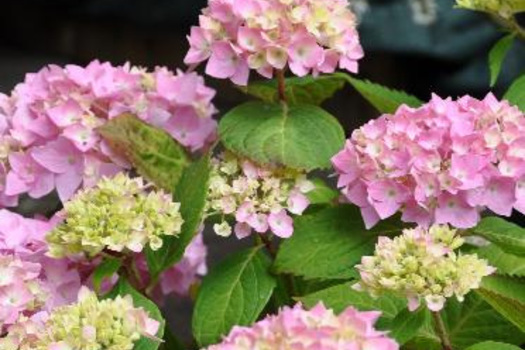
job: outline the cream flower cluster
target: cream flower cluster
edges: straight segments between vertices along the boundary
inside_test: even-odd
[[[309,206],[309,201],[305,194],[313,189],[314,185],[306,179],[304,174],[295,170],[278,167],[260,167],[248,160],[242,160],[229,153],[225,153],[212,161],[212,173],[207,206],[207,214],[234,215],[236,220],[235,233],[239,239],[249,236],[253,230],[259,233],[264,233],[269,230],[279,237],[287,238],[293,234],[293,220],[289,213],[299,215]],[[233,232],[230,225],[225,219],[222,223],[213,225],[215,232],[221,236],[229,236]]]
[[[222,343],[208,348],[208,350],[275,350],[280,349],[309,350],[317,349],[328,350],[369,350],[373,349],[390,350],[399,350],[398,344],[383,333],[374,329],[374,324],[381,313],[376,311],[362,312],[358,311],[352,307],[348,308],[339,315],[335,315],[333,311],[321,303],[310,310],[306,310],[299,304],[291,308],[286,306],[278,315],[270,316],[250,327],[235,327]]]
[[[497,14],[503,18],[507,18],[511,17],[514,13],[521,12],[525,12],[525,2],[522,0],[457,0],[458,7],[473,10]]]
[[[209,0],[208,7],[203,10],[198,27],[193,27],[188,38],[191,47],[185,59],[185,64],[198,64],[207,60],[206,74],[221,79],[229,78],[238,85],[247,85],[251,68],[269,79],[275,71],[288,67],[295,75],[302,76],[309,74],[332,73],[339,67],[355,73],[358,71],[358,62],[364,55],[356,28],[356,20],[346,0]]]
[[[180,231],[183,221],[179,211],[180,204],[172,202],[170,195],[162,191],[147,191],[141,178],[132,179],[121,173],[113,178],[104,178],[93,188],[81,191],[69,202],[65,203],[64,209],[56,215],[63,220],[46,238],[49,245],[49,255],[56,258],[84,253],[89,257],[94,257],[105,249],[116,252],[121,252],[126,250],[137,253],[142,251],[147,244],[154,250],[158,250],[163,244],[162,236],[167,235],[176,236]]]
[[[464,240],[458,236],[456,231],[446,226],[434,225],[427,231],[421,228],[403,230],[403,235],[394,238],[380,237],[376,247],[375,255],[363,257],[360,265],[356,266],[360,273],[361,279],[353,288],[366,291],[375,297],[385,292],[392,292],[407,297],[409,301],[409,309],[413,311],[419,307],[422,298],[430,310],[438,311],[443,308],[447,298],[454,296],[460,301],[473,289],[478,288],[483,277],[493,273],[496,270],[474,254],[465,254],[457,253],[453,251],[463,245]]]
[[[122,297],[118,296],[115,300],[98,300],[95,294],[84,288],[80,290],[78,303],[58,308],[49,314],[42,314],[36,315],[30,319],[22,318],[20,322],[10,327],[7,337],[0,339],[0,349],[5,350],[132,350],[136,342],[143,336],[154,338],[160,326],[159,322],[149,317],[146,311],[141,308],[134,307],[133,302],[130,296]]]

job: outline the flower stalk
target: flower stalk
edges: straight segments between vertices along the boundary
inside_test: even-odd
[[[451,343],[449,338],[442,318],[440,312],[432,312],[432,314],[434,322],[435,329],[440,339],[442,347],[443,350],[452,350],[452,348]]]

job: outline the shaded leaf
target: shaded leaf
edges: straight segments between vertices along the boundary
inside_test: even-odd
[[[231,256],[214,268],[204,279],[197,298],[192,323],[194,335],[199,345],[206,346],[218,342],[236,325],[249,325],[256,320],[268,302],[276,285],[275,279],[268,271],[271,264],[269,259],[261,250],[261,246],[242,251]]]
[[[502,65],[507,54],[511,47],[515,37],[515,34],[509,34],[498,41],[491,50],[489,54],[489,64],[491,76],[490,79],[490,87],[494,86],[497,80],[501,70]]]
[[[525,332],[525,281],[523,280],[501,276],[490,276],[483,279],[482,287],[477,292],[482,298],[508,320],[520,328],[522,332]]]
[[[183,256],[186,249],[198,232],[203,220],[204,212],[209,185],[210,171],[210,161],[209,156],[205,156],[185,169],[181,178],[174,192],[174,200],[181,203],[180,210],[184,222],[181,229],[181,233],[177,237],[169,236],[163,237],[163,246],[157,251],[153,251],[148,247],[145,251],[148,264],[153,280],[157,279],[163,271],[169,268],[179,261]]]
[[[490,341],[486,341],[488,342],[484,342],[476,344],[467,348],[466,350],[521,350],[521,348],[513,345],[502,343]]]
[[[275,163],[285,165],[292,168],[309,170],[331,167],[330,160],[343,146],[345,137],[343,129],[337,120],[324,110],[313,105],[299,105],[271,104],[260,102],[250,102],[235,108],[225,115],[218,126],[221,139],[226,148],[235,153],[242,155],[262,164]]]
[[[363,223],[359,208],[349,205],[344,205],[325,209],[298,217],[294,221],[294,235],[282,243],[278,252],[274,267],[281,273],[289,273],[309,279],[345,279],[353,277],[355,273],[353,268],[361,259],[362,255],[372,255],[378,234],[385,235],[401,231],[401,226],[397,220],[385,220],[372,229],[367,231]]]
[[[400,345],[404,344],[415,337],[420,329],[424,324],[430,320],[430,312],[426,307],[422,307],[414,312],[409,311],[408,308],[401,310],[391,322],[390,334]]]
[[[524,229],[517,225],[497,217],[488,217],[483,219],[482,219],[478,225],[472,229],[472,232],[492,242],[497,245],[503,250],[508,253],[525,256],[525,229]]]
[[[480,248],[475,252],[482,258],[487,259],[490,265],[496,267],[499,274],[504,274],[512,276],[525,277],[525,256],[519,256],[504,252],[504,251],[494,244],[484,247]]]
[[[184,169],[189,163],[189,158],[183,147],[176,142],[171,136],[162,130],[151,126],[145,123],[138,118],[130,114],[124,114],[109,121],[97,130],[114,152],[122,156],[130,162],[140,175],[167,191],[171,192],[178,181]]]
[[[327,99],[333,96],[339,90],[343,88],[346,82],[344,78],[336,75],[324,75],[317,77],[309,77],[297,78],[297,77],[286,79],[285,86],[285,92],[288,104],[309,104],[320,105]],[[277,80],[263,81],[252,83],[247,87],[242,89],[245,93],[249,94],[269,103],[275,103],[279,102],[278,85]]]
[[[512,84],[504,96],[504,99],[508,100],[512,104],[516,105],[523,112],[525,112],[525,75],[522,75],[512,83]]]
[[[351,85],[381,113],[394,113],[400,106],[404,104],[411,107],[420,107],[424,103],[417,98],[402,91],[391,89],[381,85],[365,80],[360,80],[343,73],[338,73],[338,76],[344,76]]]
[[[316,188],[306,194],[311,204],[322,204],[331,203],[335,200],[340,196],[340,192],[328,186],[322,179],[318,178],[311,180]]]
[[[120,268],[122,264],[121,260],[114,258],[106,258],[95,270],[93,273],[93,285],[96,292],[98,293],[103,282],[105,278],[110,278],[117,273]]]

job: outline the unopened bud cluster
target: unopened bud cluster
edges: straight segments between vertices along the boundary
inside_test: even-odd
[[[29,319],[23,318],[9,329],[8,335],[0,340],[0,349],[11,350],[133,350],[136,342],[143,336],[154,338],[159,328],[159,322],[150,318],[142,308],[135,308],[130,296],[122,297],[118,296],[116,299],[98,300],[95,294],[84,287],[80,292],[78,303],[58,308],[50,314],[42,314],[36,315]]]
[[[171,196],[162,191],[147,191],[141,178],[131,179],[122,173],[113,178],[106,178],[100,181],[94,188],[81,191],[72,201],[66,203],[63,211],[58,215],[64,219],[46,238],[49,245],[49,255],[56,258],[84,254],[90,257],[94,257],[105,249],[116,252],[132,251],[138,253],[148,244],[152,250],[157,250],[163,245],[162,236],[167,235],[179,235],[183,221],[179,211],[180,204],[172,202]]]
[[[418,308],[422,298],[430,310],[437,311],[443,309],[446,299],[455,295],[459,301],[463,301],[465,295],[480,286],[482,278],[493,273],[496,270],[474,254],[465,254],[457,253],[453,251],[463,245],[464,241],[455,231],[447,226],[434,225],[428,231],[422,228],[410,229],[405,230],[402,235],[394,238],[380,237],[376,247],[375,255],[363,257],[360,265],[357,266],[362,279],[353,287],[358,290],[364,290],[376,297],[386,292],[393,292],[408,298],[409,302],[409,309],[414,310]]]

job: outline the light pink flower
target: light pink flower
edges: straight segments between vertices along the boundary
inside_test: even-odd
[[[185,58],[185,63],[192,66],[208,60],[206,73],[216,78],[230,79],[237,85],[247,85],[250,68],[265,77],[272,78],[275,69],[284,70],[287,65],[294,74],[302,76],[309,74],[332,73],[339,67],[355,73],[358,71],[358,61],[364,56],[357,31],[355,17],[344,0],[293,0],[289,1],[273,0],[209,0],[199,19],[199,27],[193,27],[188,38],[190,48]]]
[[[399,350],[398,344],[383,332],[376,330],[374,325],[381,313],[374,311],[362,312],[350,307],[338,315],[320,303],[310,310],[306,310],[299,303],[292,308],[288,307],[283,308],[277,315],[271,315],[249,327],[235,327],[221,344],[210,346],[207,350],[239,350],[262,349],[302,349],[337,350],[341,349],[358,350]]]
[[[501,215],[510,216],[513,208],[524,213],[523,194],[520,185],[525,172],[525,119],[522,112],[505,101],[499,101],[490,93],[481,101],[467,95],[455,101],[433,95],[432,100],[420,108],[411,108],[403,105],[392,115],[384,115],[355,131],[343,150],[333,157],[332,163],[339,176],[338,185],[347,199],[360,207],[367,227],[371,227],[381,219],[387,218],[398,211],[402,211],[402,220],[426,226],[436,223],[449,223],[460,228],[472,227],[478,223],[481,211],[487,208]]]

